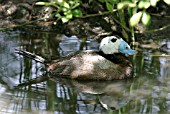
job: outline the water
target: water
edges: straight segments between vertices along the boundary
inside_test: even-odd
[[[76,114],[74,113],[83,114],[115,114],[119,113],[126,114],[145,114],[149,113],[151,114],[170,113],[170,56],[159,51],[151,48],[138,48],[138,55],[131,56],[134,66],[134,74],[135,78],[126,80],[100,81],[77,81],[68,79],[48,78],[48,76],[44,74],[44,66],[41,64],[18,55],[14,53],[14,48],[21,48],[48,58],[51,55],[63,56],[81,49],[90,49],[97,50],[99,44],[95,40],[88,38],[78,38],[74,36],[69,37],[55,33],[34,31],[28,30],[24,31],[15,30],[9,31],[0,32],[0,62],[1,60],[0,69],[0,114],[11,114],[15,113],[20,114],[38,113],[49,114]],[[157,41],[161,44],[163,41]],[[82,41],[86,39],[86,43]]]

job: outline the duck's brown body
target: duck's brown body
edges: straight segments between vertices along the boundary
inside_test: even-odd
[[[64,77],[73,79],[90,80],[105,80],[122,79],[133,76],[132,75],[132,65],[129,61],[125,56],[121,54],[117,55],[105,56],[94,51],[87,50],[85,51],[79,51],[73,54],[69,55],[65,57],[52,62],[53,63],[47,63],[47,68],[49,73],[50,71],[51,75],[53,75],[59,77]]]

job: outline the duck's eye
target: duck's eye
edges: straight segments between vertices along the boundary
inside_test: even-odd
[[[130,48],[126,46],[125,49],[128,50]]]
[[[113,43],[116,42],[117,39],[113,39],[115,38],[111,39],[111,40]]]

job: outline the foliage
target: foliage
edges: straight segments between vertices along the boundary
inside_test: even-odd
[[[107,7],[107,10],[113,13],[114,9],[118,10],[119,19],[120,23],[121,26],[122,24],[122,28],[130,28],[125,26],[129,25],[127,24],[125,19],[125,13],[126,15],[129,14],[126,17],[130,17],[130,18],[126,20],[129,20],[129,24],[131,29],[131,34],[133,42],[134,40],[134,26],[140,23],[141,22],[146,26],[148,26],[149,25],[151,20],[151,16],[147,11],[148,8],[152,7],[156,7],[157,3],[161,0],[97,0],[103,3],[105,2]],[[166,3],[170,5],[170,0],[162,0]],[[122,33],[124,33],[124,36],[127,36],[126,32],[123,30],[122,29]],[[114,7],[117,5],[117,8]],[[126,14],[126,12],[127,12],[129,13]]]
[[[126,32],[127,32],[127,28],[130,28],[132,39],[134,42],[134,26],[140,24],[138,23],[142,23],[146,26],[148,26],[150,23],[151,19],[151,15],[147,12],[148,8],[152,7],[156,7],[157,3],[161,0],[98,0],[99,4],[101,4],[101,6],[105,5],[105,6],[108,11],[108,12],[112,13],[116,11],[117,14],[119,18],[119,22],[123,29],[122,28],[122,33],[124,37],[128,36]],[[89,0],[85,1],[81,0],[49,0],[49,2],[37,2],[36,5],[40,5],[51,6],[55,8],[56,9],[55,16],[56,18],[57,16],[57,20],[62,20],[63,24],[67,22],[74,17],[82,17],[82,11],[79,9],[81,4],[85,3],[86,5],[87,1],[89,4],[95,1],[91,0]],[[166,4],[170,5],[170,0],[163,0]],[[102,14],[101,10],[100,12],[99,10],[98,14]],[[127,19],[128,21],[130,23],[127,23]],[[125,29],[126,27],[126,31]]]
[[[133,10],[133,12],[129,12],[130,17],[129,22],[131,26],[135,26],[137,24],[141,21],[144,25],[149,25],[151,18],[150,14],[146,11],[148,8],[152,6],[152,7],[156,7],[157,3],[158,2],[161,0],[119,0],[121,1],[117,0],[98,0],[103,3],[105,2],[107,7],[107,10],[111,12],[113,12],[115,4],[116,6],[117,4],[117,10],[123,10],[127,8],[129,10]],[[170,1],[168,0],[164,0],[165,3],[170,4]],[[136,11],[141,10],[138,12]]]
[[[36,5],[40,5],[51,6],[55,8],[56,8],[55,17],[57,17],[58,21],[59,20],[61,19],[63,23],[67,22],[74,17],[78,17],[82,16],[82,14],[81,10],[77,9],[77,8],[80,4],[80,0],[51,0],[48,2],[37,2]]]
[[[159,0],[144,0],[146,1],[141,0],[137,2],[137,3],[129,1],[125,1],[118,3],[117,7],[118,9],[122,9],[127,8],[125,7],[131,8],[135,10],[133,13],[133,14],[130,19],[129,22],[131,26],[136,26],[134,25],[138,24],[141,20],[144,25],[148,25],[150,23],[151,17],[149,14],[148,12],[147,14],[146,8],[147,10],[150,6],[154,6],[154,8]],[[140,10],[138,13],[137,10],[140,9]]]
[[[101,2],[101,3],[105,3],[108,10],[108,11],[113,12],[113,9],[115,5],[118,1],[119,0],[97,0]]]

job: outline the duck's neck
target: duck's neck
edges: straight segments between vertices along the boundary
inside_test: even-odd
[[[107,54],[105,54],[101,51],[97,52],[97,53],[102,56],[116,64],[127,65],[131,62],[130,61],[128,57],[121,53]]]

